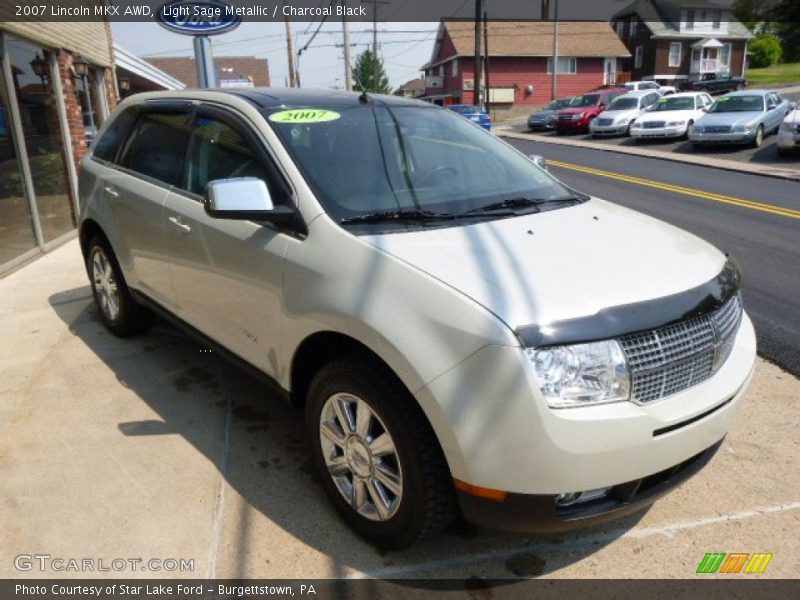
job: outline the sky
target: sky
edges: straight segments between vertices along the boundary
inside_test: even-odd
[[[437,23],[419,22],[386,22],[378,24],[379,55],[383,58],[386,71],[393,89],[406,82],[419,76],[419,68],[430,59]],[[284,22],[245,22],[233,31],[212,37],[212,51],[215,56],[252,56],[268,59],[272,87],[288,86],[288,65]],[[301,55],[299,66],[302,87],[344,88],[344,71],[343,48],[334,46],[342,44],[342,23],[324,23],[312,43]],[[113,22],[112,32],[115,43],[145,59],[152,56],[193,56],[192,37],[169,32],[156,23],[131,23]],[[372,45],[372,23],[350,22],[351,61],[354,65],[357,54]],[[304,47],[318,27],[320,23],[292,22],[292,30],[296,51]]]

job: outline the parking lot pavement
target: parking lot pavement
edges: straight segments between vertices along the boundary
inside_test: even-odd
[[[517,134],[537,140],[556,143],[585,142],[593,145],[597,144],[599,149],[622,150],[643,154],[652,151],[675,157],[682,158],[687,162],[694,160],[700,162],[730,161],[745,167],[751,167],[754,173],[760,169],[765,173],[800,175],[800,153],[783,157],[779,156],[777,150],[777,133],[766,137],[760,148],[732,145],[711,145],[696,150],[687,139],[673,140],[667,139],[663,140],[655,139],[638,142],[630,137],[603,137],[595,138],[588,134],[578,134],[558,135],[554,132],[529,132],[526,120],[521,119],[501,124],[494,129],[498,135]],[[784,95],[794,101],[800,101],[800,92],[795,91]],[[714,166],[723,166],[719,162]]]
[[[529,577],[691,577],[706,552],[769,552],[775,555],[762,577],[796,577],[800,563],[796,546],[800,520],[800,437],[800,380],[761,360],[745,406],[719,454],[704,471],[644,514],[599,528],[559,537],[510,536],[457,525],[444,535],[404,552],[382,553],[357,539],[335,516],[309,468],[300,415],[274,397],[268,388],[222,361],[167,325],[159,324],[147,335],[122,341],[104,330],[93,305],[75,240],[0,281],[0,482],[0,577],[88,577],[90,572],[19,571],[13,566],[18,555],[44,554],[65,559],[160,559],[193,560],[194,571],[174,572],[124,569],[109,576],[166,577],[445,577],[459,579]]]

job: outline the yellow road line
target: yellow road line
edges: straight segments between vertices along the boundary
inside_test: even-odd
[[[642,178],[636,177],[555,160],[547,160],[548,164],[557,167],[586,173],[594,175],[623,181],[639,185],[668,191],[685,195],[769,213],[796,219],[800,219],[800,210],[791,209],[773,205],[695,189]]]

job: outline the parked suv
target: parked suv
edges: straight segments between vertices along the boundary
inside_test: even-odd
[[[103,127],[80,169],[80,244],[102,322],[114,333],[125,337],[145,330],[154,312],[175,322],[214,349],[270,377],[305,414],[313,462],[331,502],[350,526],[378,547],[401,548],[442,529],[459,512],[475,523],[513,531],[556,531],[592,524],[639,510],[695,473],[716,452],[739,409],[754,366],[755,336],[739,295],[739,273],[721,252],[699,238],[644,215],[570,189],[528,157],[450,111],[408,98],[323,91],[253,89],[144,93],[127,98]]]
[[[610,88],[596,91],[573,97],[567,107],[559,111],[554,124],[557,134],[563,134],[573,132],[588,132],[591,121],[599,115],[610,103],[616,97],[626,92],[623,88]]]

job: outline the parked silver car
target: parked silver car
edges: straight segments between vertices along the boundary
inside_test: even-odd
[[[614,98],[607,108],[590,122],[590,132],[593,137],[630,134],[631,126],[636,119],[643,114],[662,97],[657,91],[635,91]]]
[[[697,120],[689,130],[689,137],[694,147],[701,147],[706,144],[751,144],[757,148],[761,145],[765,136],[776,132],[785,117],[793,108],[793,104],[780,96],[776,91],[748,90],[729,93],[718,98],[706,115]]]

